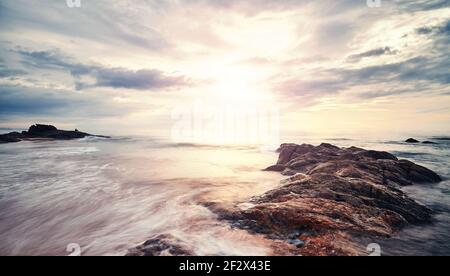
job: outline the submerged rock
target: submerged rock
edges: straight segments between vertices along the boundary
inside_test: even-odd
[[[430,141],[424,141],[421,143],[426,144],[438,144],[438,143]]]
[[[433,140],[444,141],[450,141],[450,137],[436,137],[432,138]]]
[[[178,239],[170,235],[160,235],[158,236],[143,243],[143,244],[129,250],[126,256],[190,256],[194,255],[192,251]]]
[[[262,195],[251,199],[249,208],[210,206],[212,210],[218,214],[220,218],[230,221],[236,226],[251,232],[264,234],[268,237],[279,237],[287,242],[286,252],[290,252],[289,246],[295,246],[301,255],[364,255],[365,245],[357,242],[363,238],[388,237],[406,225],[431,222],[431,210],[408,197],[399,187],[416,183],[435,183],[441,181],[440,177],[432,171],[407,160],[399,160],[390,153],[366,150],[354,147],[348,148],[341,148],[328,144],[322,144],[316,147],[309,145],[282,144],[279,151],[279,158],[277,164],[266,169],[294,175],[283,181],[283,185]]]
[[[51,125],[36,124],[30,127],[28,131],[24,131],[21,133],[16,132],[12,132],[7,134],[0,135],[0,143],[4,143],[19,142],[23,140],[36,139],[43,139],[64,140],[77,139],[84,138],[90,136],[98,137],[109,138],[108,136],[104,136],[94,135],[87,133],[81,132],[77,130],[73,131],[59,130],[55,127]]]

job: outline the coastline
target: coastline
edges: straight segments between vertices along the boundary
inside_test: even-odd
[[[267,172],[262,169],[274,163],[278,154],[274,152],[259,152],[257,147],[222,147],[172,144],[165,140],[159,140],[152,137],[137,137],[124,139],[76,139],[69,141],[39,143],[27,142],[2,147],[2,157],[5,163],[2,167],[2,177],[11,189],[5,190],[9,200],[1,202],[5,212],[14,220],[5,220],[5,225],[11,225],[11,230],[7,230],[3,237],[11,240],[35,230],[19,223],[25,218],[30,227],[47,230],[36,232],[33,240],[48,236],[40,248],[32,248],[26,243],[17,247],[13,244],[4,244],[4,255],[13,252],[35,252],[27,254],[65,254],[57,250],[65,248],[65,241],[79,242],[83,249],[83,255],[125,255],[131,247],[149,241],[146,246],[169,249],[163,253],[157,250],[152,253],[160,256],[171,252],[169,248],[180,246],[191,255],[309,255],[302,252],[307,244],[312,244],[308,239],[295,237],[296,231],[276,235],[264,234],[230,216],[226,217],[233,209],[239,217],[242,211],[260,203],[251,202],[272,190],[276,190],[289,183],[278,182],[293,176],[284,176],[279,172]],[[318,145],[322,141],[329,141],[344,149],[356,145],[363,148],[383,150],[439,172],[446,180],[438,184],[423,184],[400,187],[404,193],[432,210],[430,223],[405,225],[388,236],[370,235],[353,236],[351,241],[345,241],[345,245],[356,248],[355,255],[367,255],[367,246],[373,242],[381,244],[383,254],[403,255],[413,251],[417,254],[446,254],[450,251],[444,243],[448,238],[448,201],[444,196],[448,188],[448,165],[448,144],[444,142],[432,145],[408,144],[399,140],[375,140],[359,139],[338,140],[309,137],[303,137],[299,140]],[[13,209],[8,207],[12,199],[24,207],[28,205],[26,198],[39,198],[41,202],[33,202],[41,211],[30,217],[31,210],[17,206]],[[69,232],[62,232],[47,222],[48,216],[61,219],[61,226],[71,224],[74,228]],[[112,220],[109,225],[99,225],[94,229],[89,226],[103,220]],[[322,236],[322,242],[328,238],[333,242],[342,236]],[[420,240],[426,240],[426,249],[421,250]],[[330,254],[345,255],[344,252],[330,250]],[[64,206],[73,210],[70,215],[65,212]],[[33,188],[39,183],[49,183],[45,186]],[[54,195],[54,191],[66,191],[62,194]],[[135,255],[143,255],[142,251],[135,251]],[[172,251],[176,256],[184,251]],[[74,219],[82,223],[73,224]],[[62,239],[53,240],[55,235]],[[109,235],[104,236],[104,231],[108,231]],[[18,173],[17,168],[25,168]],[[99,207],[96,202],[103,202]]]
[[[247,201],[228,206],[206,201],[202,204],[218,215],[218,219],[229,222],[231,227],[241,229],[255,235],[262,235],[272,242],[271,246],[275,255],[306,255],[319,256],[342,255],[366,255],[370,239],[388,239],[409,225],[431,224],[434,211],[409,198],[407,194],[399,190],[402,186],[437,183],[441,182],[441,177],[426,168],[405,160],[399,160],[390,153],[363,149],[355,147],[341,148],[324,143],[316,147],[309,145],[283,144],[278,151],[279,157],[277,164],[269,167],[265,170],[279,172],[287,177],[280,186],[261,195],[256,195]],[[137,247],[130,249],[127,255],[136,256],[180,255],[184,256],[193,254],[188,245],[172,236],[162,235],[149,240]]]

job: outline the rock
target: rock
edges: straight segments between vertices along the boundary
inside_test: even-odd
[[[393,155],[387,152],[382,151],[366,150],[353,147],[349,148],[343,148],[331,147],[323,144],[317,147],[309,145],[303,145],[296,147],[291,144],[285,144],[280,147],[280,155],[285,154],[289,152],[290,160],[285,160],[286,156],[279,158],[278,163],[282,158],[283,165],[277,164],[269,167],[264,170],[282,172],[283,175],[293,175],[300,173],[309,175],[321,173],[336,174],[342,177],[365,178],[375,181],[380,181],[386,184],[387,182],[405,186],[414,183],[434,183],[442,180],[436,173],[428,169],[405,160],[399,160]]]
[[[129,250],[126,256],[190,256],[194,255],[193,251],[187,248],[187,246],[182,244],[184,243],[176,238],[170,235],[160,235],[158,236],[143,243],[143,244]]]
[[[431,141],[430,141],[424,141],[421,143],[426,144],[439,144]]]
[[[23,137],[24,139],[24,135],[20,133],[16,132],[12,132],[7,134],[1,135],[0,136],[0,143],[11,143],[20,142]]]
[[[296,239],[291,239],[287,241],[289,242],[287,243],[289,243],[297,247],[297,248],[301,248],[304,247],[305,243],[303,241]]]
[[[37,124],[30,127],[27,133],[27,135],[31,137],[42,138],[47,138],[61,140],[77,139],[82,138],[89,136],[94,136],[90,134],[77,131],[73,131],[59,130],[55,127],[51,125],[45,125]]]
[[[24,131],[21,133],[16,132],[12,132],[7,134],[0,135],[0,142],[4,143],[17,142],[24,140],[30,139],[34,139],[38,138],[43,139],[66,140],[84,138],[90,136],[100,137],[107,138],[111,137],[94,135],[78,131],[78,130],[74,131],[58,130],[55,126],[50,125],[37,124],[30,127],[28,131]]]
[[[276,164],[275,165],[269,166],[269,167],[264,170],[266,171],[275,171],[280,172],[285,170],[285,166]]]
[[[287,243],[285,254],[291,254],[290,244],[296,245],[301,255],[358,255],[365,254],[365,245],[358,242],[363,238],[389,237],[407,225],[427,223],[431,222],[432,210],[409,198],[399,187],[416,183],[435,183],[441,181],[440,176],[428,169],[406,160],[399,160],[388,152],[366,150],[354,147],[348,148],[341,148],[328,144],[322,144],[316,147],[308,145],[282,144],[279,150],[280,155],[277,165],[267,168],[278,172],[284,167],[283,173],[287,171],[294,175],[282,181],[283,185],[249,200],[249,208],[223,207],[211,206],[211,210],[219,215],[220,219],[228,220],[236,226],[251,232],[264,234],[268,237],[279,237]],[[277,252],[284,251],[277,246]]]
[[[436,137],[431,139],[434,139],[432,140],[445,141],[450,141],[450,137]]]
[[[395,160],[398,160],[395,156],[387,152],[382,151],[366,150],[362,150],[356,153],[357,157],[358,156],[371,158],[376,159]]]
[[[404,141],[407,143],[419,143],[419,141],[413,138],[410,138]]]
[[[54,132],[59,130],[55,127],[51,125],[47,125],[37,124],[30,127],[29,126],[28,134],[33,135],[41,135],[50,132]]]
[[[397,163],[403,170],[403,171],[406,175],[405,177],[406,179],[415,183],[436,183],[442,181],[441,177],[434,172],[426,168],[407,160],[401,160]]]

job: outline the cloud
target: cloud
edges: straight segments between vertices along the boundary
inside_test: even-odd
[[[281,0],[277,1],[267,0],[250,0],[246,1],[234,0],[191,0],[186,2],[190,4],[194,4],[202,6],[208,6],[214,9],[223,9],[246,15],[247,16],[255,16],[265,11],[281,11],[304,6],[311,2],[312,0],[299,1],[297,0]]]
[[[156,113],[150,106],[171,106],[177,102],[206,94],[236,75],[236,87],[248,86],[250,90],[270,94],[276,99],[285,100],[296,107],[326,103],[339,109],[343,102],[373,103],[385,101],[372,99],[389,96],[393,107],[413,107],[401,100],[412,94],[425,97],[449,94],[449,41],[450,25],[447,15],[449,1],[434,0],[384,1],[380,9],[368,9],[365,0],[323,0],[278,0],[202,0],[164,1],[156,0],[84,1],[79,9],[67,9],[64,0],[35,2],[26,0],[0,1],[0,36],[13,43],[5,44],[0,41],[0,79],[2,85],[0,99],[0,114],[18,114],[22,115],[47,114],[56,117],[92,116],[95,112],[106,114],[129,111],[134,122],[126,122],[141,126],[143,115],[135,110],[141,108],[150,114]],[[199,85],[195,79],[209,79],[208,85],[180,91],[172,91]],[[144,93],[169,90],[173,93]],[[128,104],[134,106],[128,110],[120,108]],[[162,121],[156,118],[152,123]]]
[[[431,27],[419,27],[421,28],[417,28],[416,31],[417,34],[423,35],[432,33],[435,30]]]
[[[450,7],[450,2],[447,0],[410,0],[408,1],[396,1],[396,5],[402,10],[407,12],[426,11],[441,9],[448,7]]]
[[[4,67],[1,67],[0,65],[0,78],[8,78],[12,77],[21,76],[25,74],[26,74],[26,72],[22,70],[9,69]]]
[[[120,4],[109,1],[82,1],[82,7],[73,9],[67,7],[65,0],[53,1],[41,1],[37,2],[22,0],[14,1],[0,1],[0,24],[3,28],[13,30],[40,31],[44,30],[50,34],[57,34],[61,37],[80,39],[101,43],[142,48],[148,51],[161,51],[171,47],[169,44],[158,31],[144,24],[135,24],[133,15],[126,14],[132,4],[122,0]]]
[[[141,90],[153,90],[185,86],[189,85],[189,81],[185,77],[179,76],[170,76],[158,70],[139,70],[135,71],[118,68],[109,69],[105,68],[95,68],[91,70],[93,75],[96,79],[96,83],[92,86],[97,87],[102,87],[123,88]]]
[[[17,86],[2,86],[0,89],[0,113],[2,116],[9,115],[15,115],[28,114],[32,115],[37,114],[55,114],[68,108],[72,105],[76,105],[80,103],[72,99],[68,100],[67,96],[63,96],[63,94],[48,91],[44,91]]]
[[[0,78],[5,78],[14,77],[26,74],[27,73],[23,70],[15,69],[8,68],[8,67],[5,63],[4,59],[0,57]]]
[[[27,73],[23,70],[15,69],[10,69],[0,64],[0,78],[6,78],[20,76],[24,75]]]
[[[349,61],[353,62],[358,61],[364,58],[369,57],[375,57],[385,55],[394,55],[398,54],[398,50],[394,50],[389,47],[385,47],[383,48],[378,48],[374,49],[361,53],[349,56],[348,59]]]
[[[443,24],[438,26],[431,26],[421,27],[416,29],[416,33],[422,35],[434,34],[437,35],[444,35],[449,36],[450,34],[450,19]]]
[[[447,22],[438,29],[438,33],[441,34],[445,35],[450,36],[450,20],[447,21]]]
[[[90,88],[99,87],[122,88],[140,90],[153,90],[175,88],[190,85],[190,81],[186,77],[177,75],[170,75],[155,69],[130,70],[125,68],[109,68],[96,65],[88,65],[72,62],[66,57],[56,50],[50,51],[29,51],[19,50],[18,52],[23,58],[22,63],[26,66],[31,66],[37,69],[44,69],[63,70],[69,72],[75,78],[76,88],[79,90]],[[93,77],[95,79],[94,83],[86,83],[81,80],[83,76]]]
[[[36,87],[14,86],[7,85],[0,87],[0,116],[5,117],[29,115],[33,116],[42,115],[64,116],[62,117],[73,116],[87,117],[98,116],[111,116],[125,114],[129,111],[127,106],[122,105],[118,106],[109,99],[97,94],[82,94],[75,92],[63,90],[35,88]]]
[[[344,0],[337,1],[333,0],[324,0],[320,1],[312,0],[276,0],[278,1],[270,0],[249,0],[245,1],[239,0],[188,0],[183,2],[183,5],[193,4],[202,7],[209,7],[216,10],[225,10],[229,12],[237,13],[246,16],[257,16],[265,12],[280,12],[304,9],[316,5],[320,7],[316,11],[318,15],[335,15],[338,13],[342,13],[361,8],[367,8],[366,1]]]
[[[289,97],[295,96],[303,99],[308,98],[314,98],[318,99],[325,96],[339,93],[347,90],[353,87],[362,87],[372,85],[379,85],[381,91],[377,92],[360,92],[358,97],[367,99],[388,96],[398,94],[415,93],[420,92],[416,89],[408,89],[404,90],[397,88],[406,85],[412,85],[420,88],[421,93],[427,89],[429,94],[438,87],[447,87],[450,83],[450,74],[448,74],[448,67],[450,63],[450,57],[446,55],[431,57],[419,56],[401,62],[364,67],[356,69],[335,68],[329,69],[324,69],[316,73],[320,78],[305,80],[298,78],[292,78],[281,82],[276,85],[275,89]]]

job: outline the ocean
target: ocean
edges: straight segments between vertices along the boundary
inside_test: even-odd
[[[24,142],[0,145],[0,255],[70,255],[74,244],[79,247],[81,255],[125,255],[128,249],[160,234],[170,234],[187,244],[199,255],[273,255],[267,240],[263,236],[250,234],[243,230],[233,228],[226,222],[218,220],[215,214],[205,207],[204,202],[228,204],[244,201],[278,186],[284,177],[275,172],[261,171],[266,167],[275,163],[277,159],[277,152],[263,151],[257,146],[220,146],[171,143],[168,139],[149,137],[116,137],[108,139],[90,137],[81,140]],[[381,245],[382,255],[450,255],[450,141],[440,140],[437,145],[403,143],[401,138],[388,140],[309,137],[298,136],[285,142],[318,144],[325,142],[341,146],[356,146],[369,149],[389,151],[400,158],[407,159],[434,170],[443,177],[444,181],[438,184],[423,184],[402,188],[413,198],[434,210],[434,221],[431,225],[411,226],[406,228],[391,238],[372,241]],[[425,141],[431,137],[415,137]]]

